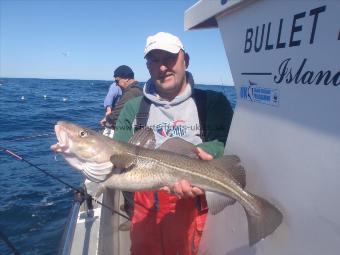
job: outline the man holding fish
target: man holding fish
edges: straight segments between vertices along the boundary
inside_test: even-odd
[[[141,125],[133,119],[141,119],[136,111],[146,104],[148,112],[142,116],[144,122],[142,126],[152,127],[154,131],[156,140],[156,148],[169,138],[179,137],[195,145],[199,144],[195,151],[198,157],[204,160],[208,160],[222,155],[227,137],[233,113],[230,104],[224,96],[220,93],[195,90],[191,74],[185,71],[189,64],[189,55],[185,52],[182,42],[175,36],[168,33],[161,32],[147,38],[144,55],[151,78],[144,87],[144,99],[145,103],[141,103],[141,97],[129,102],[124,108],[118,120],[114,139],[127,142],[135,128],[130,123],[138,127]],[[134,198],[135,202],[132,220],[131,238],[132,243],[131,254],[171,254],[196,254],[198,248],[208,210],[203,190],[196,187],[192,187],[188,181],[182,180],[169,187],[165,187],[158,191],[152,191],[136,192]]]
[[[88,179],[101,183],[101,187],[134,192],[134,206],[131,231],[131,255],[143,254],[159,255],[197,254],[207,214],[217,214],[227,206],[237,201],[244,207],[248,223],[249,244],[253,245],[272,233],[282,223],[282,214],[277,208],[264,199],[245,190],[245,172],[237,155],[223,155],[225,145],[233,112],[227,99],[220,93],[195,89],[192,76],[186,69],[189,63],[189,57],[179,39],[171,34],[161,32],[149,37],[144,52],[151,78],[144,86],[143,96],[132,99],[125,104],[116,123],[114,140],[93,131],[68,122],[59,121],[55,127],[58,143],[51,146],[52,150],[63,153],[66,160],[75,168],[81,170]]]

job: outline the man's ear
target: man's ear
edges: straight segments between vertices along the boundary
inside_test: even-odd
[[[146,61],[146,66],[149,70],[150,69],[150,65],[149,61]]]
[[[188,68],[190,60],[189,54],[187,53],[185,53],[184,58],[186,68]]]

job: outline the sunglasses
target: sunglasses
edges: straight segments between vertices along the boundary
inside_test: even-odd
[[[147,58],[147,63],[150,65],[164,65],[169,67],[173,66],[176,62],[179,54],[176,54],[169,53],[159,56],[155,54],[151,55]]]

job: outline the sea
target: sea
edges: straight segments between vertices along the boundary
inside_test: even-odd
[[[65,182],[79,188],[85,179],[81,173],[71,168],[60,155],[57,155],[50,150],[50,146],[57,142],[53,130],[55,123],[59,120],[66,120],[100,131],[99,122],[104,115],[103,100],[112,81],[51,79],[13,78],[0,78],[0,255],[14,254],[12,250],[16,250],[19,254],[37,255],[46,254],[58,254],[61,240],[73,201],[74,191],[30,165],[35,165],[47,172],[60,178]],[[196,84],[196,88],[207,89],[221,92],[229,99],[234,109],[236,102],[236,96],[234,86]],[[2,151],[4,149],[11,150],[24,160],[20,160]]]

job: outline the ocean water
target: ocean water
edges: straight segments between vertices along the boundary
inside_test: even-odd
[[[83,177],[79,172],[74,170],[64,161],[62,157],[51,152],[50,146],[56,142],[53,130],[54,124],[59,120],[68,120],[96,130],[100,128],[98,124],[104,113],[102,103],[111,81],[73,80],[0,78],[0,146],[9,149],[25,159],[74,186],[79,187],[83,181]],[[5,235],[21,254],[57,254],[66,221],[73,202],[73,191],[69,188],[27,164],[12,157],[0,151],[0,232]],[[224,93],[235,108],[236,96],[234,87],[213,85],[197,85],[198,88],[214,90]],[[0,237],[0,254],[11,254],[11,251]]]

